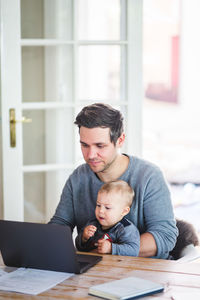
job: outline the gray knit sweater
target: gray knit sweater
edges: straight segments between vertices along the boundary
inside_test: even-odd
[[[148,232],[153,235],[157,245],[157,251],[156,258],[168,258],[169,253],[175,245],[178,232],[176,227],[170,195],[167,185],[159,168],[148,162],[133,156],[129,156],[129,164],[127,169],[119,179],[126,181],[134,189],[135,193],[134,201],[130,211],[126,217],[137,227],[140,233]],[[76,169],[74,171],[69,177],[63,189],[60,201],[58,205],[55,213],[50,222],[51,223],[64,224],[68,225],[73,229],[76,225],[78,232],[86,225],[89,220],[95,219],[95,211],[97,195],[99,188],[104,184],[90,168],[87,164],[83,164]]]

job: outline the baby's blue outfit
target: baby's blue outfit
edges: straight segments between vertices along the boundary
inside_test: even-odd
[[[112,227],[106,230],[103,230],[97,219],[94,220],[88,223],[86,226],[90,225],[94,225],[97,229],[93,237],[90,238],[86,243],[82,243],[82,236],[84,228],[80,232],[75,241],[77,249],[80,251],[90,251],[97,248],[96,244],[98,240],[104,238],[108,240],[112,243],[112,254],[114,255],[135,256],[139,256],[140,242],[140,235],[138,229],[134,225],[134,224],[124,217],[124,218]]]

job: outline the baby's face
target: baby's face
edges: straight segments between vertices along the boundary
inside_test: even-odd
[[[121,198],[121,194],[119,193],[114,192],[110,193],[103,192],[98,194],[95,212],[96,216],[97,219],[102,226],[103,229],[107,229],[113,226],[118,222],[128,213],[129,209],[124,203]]]

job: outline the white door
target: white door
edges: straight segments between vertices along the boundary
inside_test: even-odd
[[[98,0],[37,0],[1,0],[1,88],[2,118],[3,181],[4,219],[46,222],[51,217],[59,200],[65,180],[81,159],[77,129],[73,124],[75,116],[84,105],[98,101],[110,103],[122,109],[126,118],[126,130],[129,137],[125,151],[138,154],[140,150],[140,125],[142,90],[141,72],[142,68],[141,59],[141,27],[142,1]],[[106,25],[110,22],[116,26]],[[132,141],[131,136],[134,136],[134,144]]]

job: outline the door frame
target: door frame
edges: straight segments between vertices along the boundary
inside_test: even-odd
[[[1,29],[2,27],[1,36],[1,98],[2,120],[2,146],[3,172],[3,213],[4,219],[22,221],[24,214],[23,191],[22,157],[22,123],[16,123],[16,132],[17,140],[16,147],[10,147],[10,134],[9,115],[9,111],[11,108],[15,109],[16,119],[20,120],[22,115],[21,106],[21,57],[20,34],[20,2],[17,0],[7,0],[5,1],[1,1]],[[15,189],[16,183],[17,179],[17,189]]]

